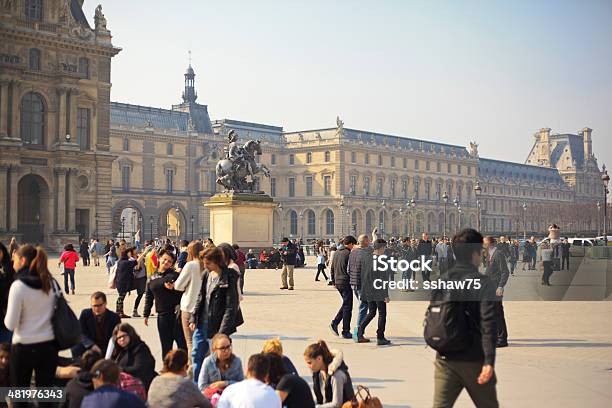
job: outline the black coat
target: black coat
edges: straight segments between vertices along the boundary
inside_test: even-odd
[[[224,267],[219,281],[213,289],[210,296],[209,304],[205,306],[206,298],[206,287],[210,272],[207,269],[202,276],[202,284],[200,292],[193,316],[193,322],[198,326],[202,319],[206,319],[207,323],[207,337],[211,338],[218,333],[222,333],[230,335],[236,332],[236,327],[241,324],[242,317],[238,305],[238,292],[237,287],[238,275],[235,269]]]
[[[509,272],[507,264],[506,257],[503,251],[498,248],[493,254],[491,261],[487,263],[484,274],[490,278],[496,288],[501,287],[503,288],[506,284],[509,276]],[[485,250],[485,255],[489,256],[488,255]]]
[[[79,319],[82,335],[80,344],[74,347],[72,351],[74,356],[76,357],[80,355],[86,350],[96,344],[96,322],[91,308],[82,310]],[[106,350],[110,339],[111,339],[113,330],[121,321],[120,317],[111,310],[107,309],[104,316],[103,329],[104,339],[103,344],[97,344],[102,351],[103,356]]]
[[[60,407],[65,408],[79,408],[84,397],[90,394],[94,389],[92,380],[93,376],[90,372],[84,371],[80,371],[77,376],[68,382],[65,391],[66,398]]]
[[[121,260],[117,262],[116,277],[116,288],[119,293],[125,293],[133,289],[134,283],[134,268],[136,265],[136,260]]]
[[[331,279],[335,284],[336,286],[349,285],[350,277],[348,273],[348,264],[351,250],[345,247],[337,251],[336,251],[333,257],[331,268]]]
[[[126,349],[116,350],[113,354],[113,359],[125,373],[129,374],[141,380],[147,392],[153,379],[158,375],[155,369],[155,360],[148,346],[142,341],[133,340],[134,344],[130,343]]]

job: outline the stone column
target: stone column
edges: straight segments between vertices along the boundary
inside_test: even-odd
[[[71,136],[71,142],[76,143],[77,141],[77,101],[78,89],[70,89],[70,102],[69,123],[68,132]]]
[[[7,231],[7,208],[8,210],[7,202],[8,194],[6,194],[8,191],[8,166],[0,166],[0,191],[5,192],[4,194],[0,194],[0,231]]]
[[[66,170],[61,168],[55,169],[55,173],[57,177],[56,203],[56,209],[57,231],[66,231]]]
[[[9,231],[17,231],[18,227],[18,185],[19,177],[18,172],[19,168],[16,166],[11,166],[9,174],[10,175],[9,194]]]
[[[76,190],[75,185],[76,169],[69,169],[66,174],[66,180],[68,196],[66,200],[68,208],[68,213],[66,229],[67,231],[71,232],[76,230]]]
[[[8,134],[8,81],[1,81],[0,84],[0,137],[6,137]]]
[[[20,87],[20,83],[17,81],[12,81],[12,108],[11,129],[13,138],[21,138],[20,131],[20,93],[19,91]]]
[[[58,126],[58,130],[57,139],[60,143],[64,140],[66,133],[67,128],[66,127],[66,90],[63,88],[59,88],[58,91],[58,122],[57,120]]]

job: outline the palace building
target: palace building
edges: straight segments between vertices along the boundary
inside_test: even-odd
[[[576,134],[553,134],[546,128],[539,131],[525,165],[479,157],[476,143],[466,147],[347,128],[339,117],[334,127],[287,133],[282,127],[225,119],[211,121],[207,106],[197,102],[196,73],[190,64],[185,74],[182,102],[168,109],[110,102],[110,60],[121,50],[113,46],[102,10],[97,8],[92,29],[82,11],[82,0],[0,2],[0,240],[15,236],[21,241],[44,242],[55,248],[79,238],[131,236],[139,229],[143,240],[152,237],[189,238],[209,235],[209,213],[202,203],[221,189],[216,183],[215,164],[225,153],[228,132],[235,129],[241,142],[254,138],[262,141],[264,154],[257,159],[271,170],[271,178],[260,180],[260,187],[279,203],[274,215],[274,237],[333,238],[350,233],[357,234],[377,229],[385,236],[416,235],[426,231],[433,235],[452,234],[461,227],[479,225],[485,233],[514,235],[523,230],[544,232],[545,219],[525,219],[525,208],[595,202],[599,197],[600,171],[592,151],[591,129],[586,128]]]

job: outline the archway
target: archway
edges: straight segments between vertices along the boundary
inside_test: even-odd
[[[136,231],[140,231],[140,242],[151,238],[150,221],[143,218],[143,210],[138,202],[131,200],[124,200],[114,205],[112,212],[112,225],[113,237],[120,239],[124,239],[131,244],[135,242]],[[97,236],[97,225],[95,227]]]
[[[354,209],[351,214],[351,221],[350,230],[352,235],[356,237],[363,229],[362,212],[358,209]]]
[[[394,237],[399,237],[400,233],[400,229],[401,219],[400,213],[396,210],[392,212],[392,221],[391,219],[392,227],[392,233]]]
[[[171,205],[160,211],[159,224],[159,237],[165,239],[177,241],[181,239],[188,239],[187,224],[184,211],[179,205]]]
[[[31,174],[23,177],[18,183],[18,229],[23,235],[23,242],[36,244],[44,242],[45,228],[49,226],[49,207],[50,201],[48,185],[43,178],[37,175]]]
[[[374,214],[373,210],[369,209],[371,210],[367,210],[366,214],[365,225],[365,229],[364,233],[368,235],[370,235],[372,232],[374,228]]]

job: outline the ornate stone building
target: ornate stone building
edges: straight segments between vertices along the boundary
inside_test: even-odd
[[[121,50],[112,45],[110,32],[100,6],[95,12],[95,27],[91,28],[81,8],[82,1],[68,0],[0,1],[0,237],[3,241],[14,235],[23,241],[40,242],[44,241],[53,247],[92,233],[94,224],[102,231],[110,233],[111,169],[114,158],[110,151],[109,135],[110,79],[111,58]]]

